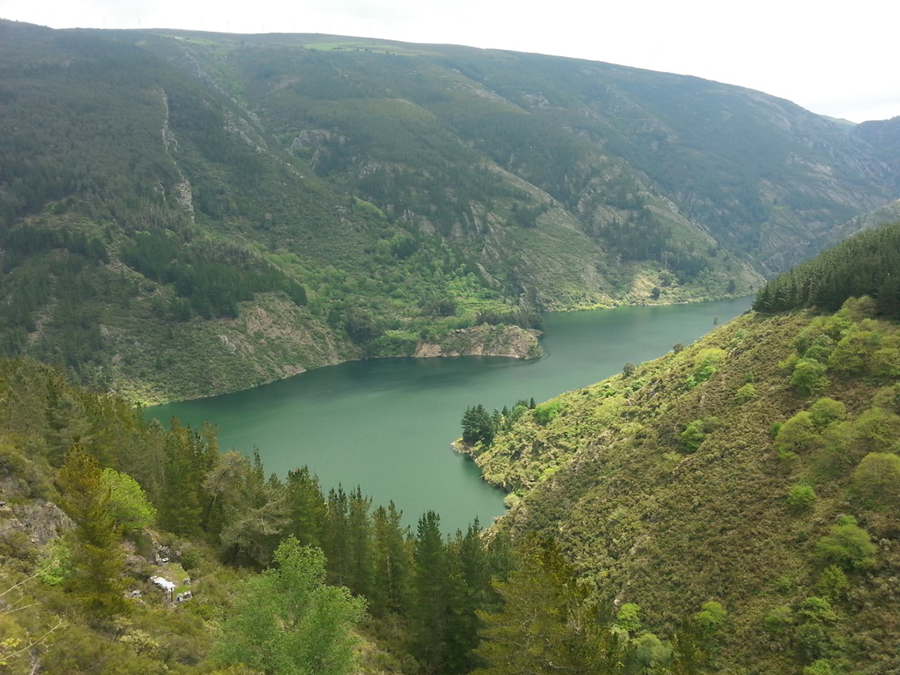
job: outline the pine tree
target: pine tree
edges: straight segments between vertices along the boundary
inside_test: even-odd
[[[414,550],[414,561],[413,604],[411,613],[412,625],[413,652],[427,674],[442,672],[445,659],[445,637],[448,581],[446,551],[440,528],[440,517],[430,510],[419,519]]]
[[[288,472],[285,489],[286,510],[289,521],[287,534],[294,536],[302,545],[321,546],[322,542],[326,515],[326,505],[317,477],[311,474],[307,466]]]
[[[371,498],[360,493],[362,489],[358,486],[350,495],[348,513],[348,550],[350,557],[348,587],[354,593],[365,596],[370,596],[373,585],[372,526],[369,511],[371,504]]]
[[[401,614],[407,610],[410,599],[410,592],[412,557],[408,528],[402,526],[402,512],[397,510],[392,500],[387,509],[380,507],[373,513],[373,549],[375,584],[370,597],[372,614],[379,615],[390,613]]]
[[[530,538],[518,548],[519,567],[504,581],[495,582],[494,586],[504,602],[499,612],[478,612],[485,625],[481,632],[483,640],[475,652],[488,665],[475,671],[475,675],[546,675],[555,674],[592,675],[624,675],[635,671],[630,651],[611,628],[610,622],[596,612],[586,601],[586,594],[576,583],[574,573],[553,541],[540,541]]]
[[[322,546],[327,559],[328,581],[333,584],[345,585],[351,576],[350,568],[351,562],[349,531],[349,505],[347,496],[339,485],[337,489],[331,489],[328,496]]]
[[[477,610],[486,608],[491,589],[491,571],[487,551],[481,537],[481,529],[477,519],[464,533],[457,531],[455,539],[448,548],[449,586],[449,610],[447,620],[447,642],[446,673],[468,673],[479,663],[474,651],[480,640],[478,633],[480,622],[476,614]]]
[[[108,507],[109,493],[101,489],[101,471],[98,462],[80,446],[74,446],[67,455],[64,467],[60,475],[60,484],[63,491],[63,504],[68,514],[76,524],[69,541],[69,563],[73,573],[64,581],[64,588],[76,596],[91,620],[102,623],[129,610],[123,594],[127,583],[124,577],[124,552],[119,543],[120,531]]]

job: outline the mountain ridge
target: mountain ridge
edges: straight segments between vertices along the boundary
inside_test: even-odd
[[[564,58],[465,48],[314,36],[242,36],[173,31],[52,30],[0,21],[5,44],[0,182],[6,324],[0,342],[6,355],[30,354],[63,365],[82,383],[127,392],[146,402],[209,395],[270,381],[285,373],[352,358],[414,354],[419,342],[475,325],[480,316],[706,299],[750,293],[766,276],[812,254],[807,241],[824,241],[834,228],[895,198],[889,147],[876,157],[868,142],[830,121],[761,93],[693,78]],[[282,332],[322,336],[323,352],[242,329],[260,309],[284,323]],[[194,342],[222,351],[207,377]],[[77,280],[78,298],[62,290]],[[220,281],[227,265],[240,272]],[[50,270],[70,269],[66,282]],[[156,344],[152,362],[145,341]]]

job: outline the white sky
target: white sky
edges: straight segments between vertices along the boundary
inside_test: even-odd
[[[811,111],[858,122],[900,116],[900,51],[897,47],[900,5],[896,0],[855,0],[850,4],[829,0],[761,0],[739,3],[722,0],[534,0],[458,0],[436,3],[425,0],[219,0],[213,3],[190,0],[0,0],[0,17],[55,27],[138,28],[174,28],[241,33],[284,32],[327,33],[429,43],[446,43],[562,55],[676,73],[688,74],[756,89],[794,101]]]

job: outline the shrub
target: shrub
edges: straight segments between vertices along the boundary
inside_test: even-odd
[[[668,667],[671,661],[672,653],[672,649],[669,645],[664,643],[654,633],[644,633],[632,641],[635,651],[635,659],[642,668],[647,672],[659,672]]]
[[[804,667],[803,671],[803,675],[835,675],[836,671],[832,667],[828,661],[824,659],[819,659],[808,666]]]
[[[811,596],[803,600],[798,607],[796,611],[796,615],[798,619],[806,623],[832,623],[837,620],[837,616],[833,610],[830,603],[827,599],[815,596]]]
[[[735,395],[735,401],[739,404],[745,403],[753,399],[756,394],[756,389],[754,385],[748,382],[738,389]]]
[[[783,423],[778,430],[774,443],[776,450],[780,453],[797,453],[806,452],[820,446],[822,441],[821,436],[817,433],[810,412],[802,411]]]
[[[811,359],[823,363],[827,363],[830,355],[834,347],[834,341],[828,336],[823,334],[817,337],[803,353],[803,358]]]
[[[633,635],[640,631],[642,626],[640,617],[641,611],[640,606],[634,603],[625,603],[619,609],[616,616],[615,625],[619,628]]]
[[[846,415],[846,409],[843,403],[830,398],[819,398],[809,409],[809,414],[814,426],[819,430],[823,429],[833,422],[845,419]]]
[[[853,472],[853,480],[851,490],[854,499],[862,508],[883,511],[900,507],[900,456],[892,453],[868,453]]]
[[[825,569],[820,577],[818,584],[818,588],[821,594],[834,601],[839,601],[846,593],[849,588],[849,582],[845,573],[838,565],[831,565]]]
[[[545,426],[559,415],[563,406],[561,402],[557,400],[553,400],[539,405],[534,408],[533,415],[534,421],[540,425]]]
[[[794,640],[802,656],[808,660],[818,659],[827,647],[827,638],[824,629],[820,624],[812,624],[804,624],[798,627],[794,634]]]
[[[765,616],[763,620],[763,624],[766,629],[773,633],[783,633],[794,624],[794,612],[789,606],[781,605],[770,610]]]
[[[826,376],[826,366],[814,360],[806,358],[800,358],[794,366],[793,371],[790,381],[791,386],[799,393],[804,396],[812,395],[824,389],[831,383]]]
[[[714,430],[718,426],[719,422],[718,418],[711,417],[690,422],[680,436],[682,443],[683,449],[687,452],[691,453],[697,450],[707,435]]]
[[[853,422],[853,433],[856,449],[861,457],[864,453],[881,453],[890,451],[900,436],[900,417],[891,411],[875,407],[865,411]]]
[[[792,511],[799,513],[809,510],[815,501],[816,495],[812,487],[804,484],[795,484],[790,490],[787,499],[788,504]]]
[[[880,335],[870,330],[864,330],[859,327],[854,327],[835,346],[828,359],[828,366],[835,372],[847,374],[862,373],[866,371],[871,356],[874,352],[880,340]]]
[[[872,543],[868,532],[858,526],[853,518],[842,518],[838,523],[830,528],[829,534],[823,537],[816,545],[816,556],[822,563],[827,565],[834,564],[845,570],[864,569],[871,567],[875,564],[876,545]]]
[[[692,388],[697,385],[710,379],[711,376],[717,372],[717,365],[723,361],[726,357],[726,351],[716,348],[708,348],[700,351],[696,357],[694,370],[688,379],[688,387]]]
[[[708,635],[714,633],[720,629],[728,613],[718,601],[708,601],[702,605],[701,611],[694,614],[694,621],[701,633]]]

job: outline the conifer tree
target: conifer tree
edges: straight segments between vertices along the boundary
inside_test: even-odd
[[[446,551],[440,528],[440,518],[435,512],[429,511],[421,517],[418,523],[414,552],[414,566],[415,571],[413,587],[414,592],[412,612],[413,632],[413,651],[426,673],[441,673],[445,660],[445,638],[448,583]]]
[[[348,587],[354,593],[366,596],[371,595],[374,579],[374,575],[372,552],[372,527],[369,512],[371,505],[371,498],[362,494],[361,489],[358,485],[350,494],[348,509],[348,550],[350,557]]]
[[[373,550],[375,583],[370,597],[372,613],[378,615],[390,612],[398,614],[405,612],[409,605],[412,559],[408,528],[402,526],[402,514],[391,501],[386,509],[380,506],[373,514]]]
[[[347,496],[340,485],[336,490],[332,488],[329,492],[327,503],[324,532],[322,546],[326,556],[329,583],[345,585],[351,576],[350,569],[351,559],[349,533],[349,505]]]
[[[494,587],[504,600],[500,611],[477,613],[486,626],[481,630],[482,642],[475,652],[487,665],[473,672],[477,675],[548,675],[552,673],[580,675],[624,675],[635,671],[630,650],[611,627],[611,623],[603,618],[586,603],[586,593],[576,584],[574,572],[553,541],[540,541],[530,538],[518,547],[518,568],[510,573],[507,580],[495,582]]]
[[[301,545],[322,546],[326,513],[325,501],[317,477],[309,472],[309,468],[305,466],[289,472],[285,486],[286,511],[288,519],[287,534],[295,537]]]
[[[108,507],[109,493],[102,489],[100,464],[80,446],[74,446],[67,455],[60,477],[60,485],[63,491],[63,503],[68,514],[76,524],[69,541],[69,562],[72,571],[64,583],[65,589],[75,595],[91,620],[102,623],[127,611],[128,607],[123,595],[126,583],[124,576],[124,552],[119,544],[120,532]]]
[[[447,619],[447,642],[446,673],[468,673],[479,663],[473,651],[480,641],[478,630],[480,622],[476,614],[477,610],[486,608],[491,590],[491,569],[486,548],[481,538],[480,525],[477,520],[464,533],[457,531],[455,539],[448,548],[449,586],[449,608]]]

